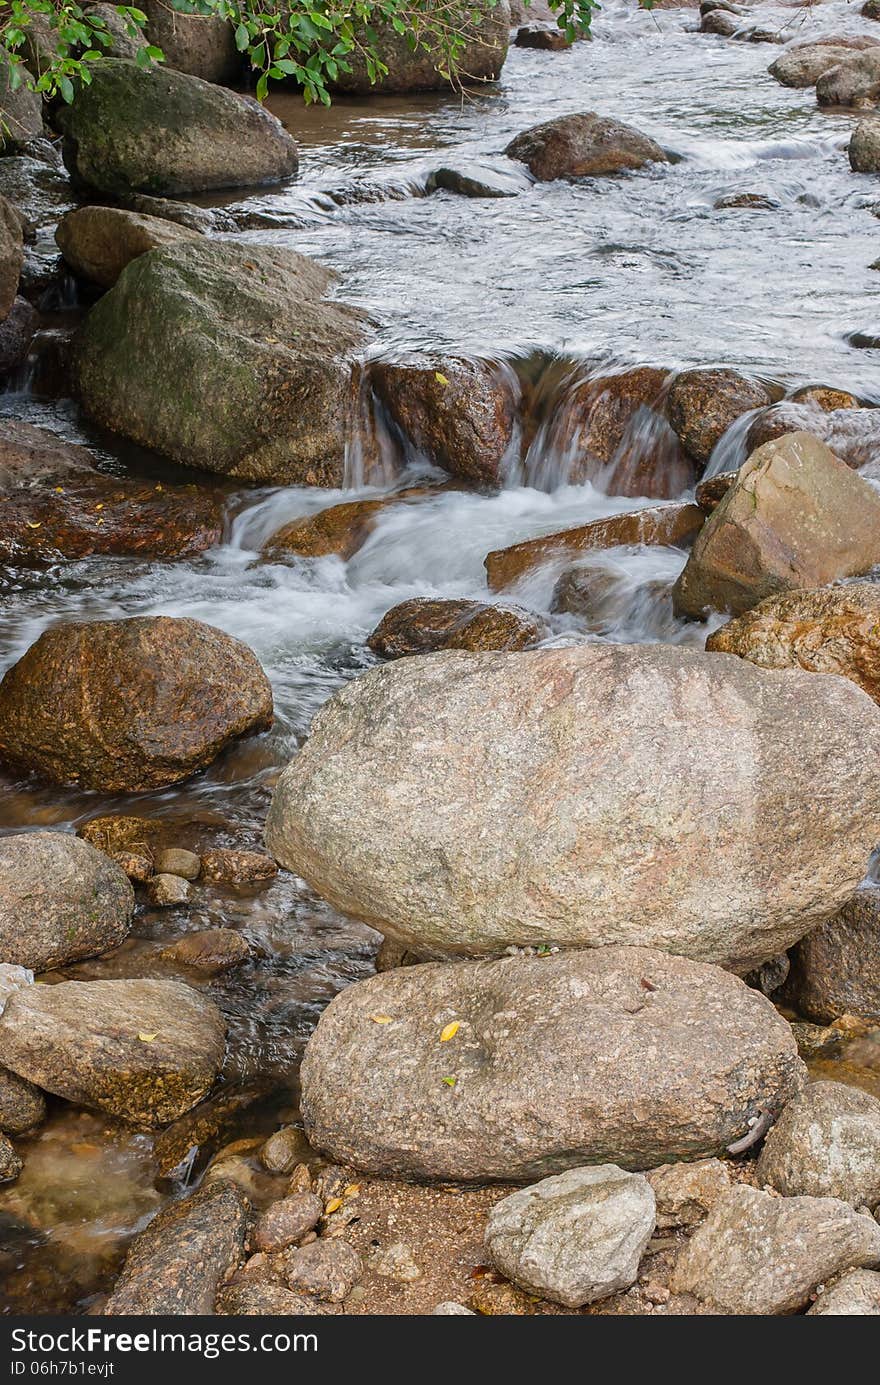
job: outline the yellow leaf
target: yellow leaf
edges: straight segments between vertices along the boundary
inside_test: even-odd
[[[140,1032],[137,1036],[138,1040],[147,1043],[151,1043],[158,1037],[157,1033],[150,1033]]]
[[[453,1076],[445,1076],[440,1079],[443,1083],[452,1088],[454,1088],[457,1081],[457,1077]]]
[[[340,1197],[336,1197],[327,1202],[325,1209],[325,1215],[330,1215],[339,1209],[343,1204],[343,1199]]]
[[[60,494],[64,494],[64,488],[60,486],[56,487],[55,488],[55,493]]]
[[[41,522],[27,522],[27,526],[31,529],[35,530],[41,528]]]
[[[97,511],[101,511],[104,507],[104,506],[103,502],[96,504],[95,509]]]
[[[392,1017],[384,1014],[375,1014],[369,1017],[373,1020],[372,1021],[378,1024],[387,1024],[392,1022]]]
[[[459,1032],[460,1024],[458,1021],[453,1021],[445,1026],[441,1032],[440,1039],[443,1043],[450,1040]]]
[[[445,386],[449,384],[449,380],[445,375],[438,371],[439,372],[435,372],[435,378],[440,384]]]
[[[360,1190],[360,1184],[356,1183],[353,1183],[346,1186],[343,1191],[343,1197],[353,1197],[358,1195]]]

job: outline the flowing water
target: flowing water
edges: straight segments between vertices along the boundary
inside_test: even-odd
[[[880,185],[850,172],[845,152],[854,117],[818,111],[812,91],[788,91],[765,74],[779,48],[698,34],[693,10],[645,12],[613,3],[596,17],[596,38],[559,55],[512,48],[501,82],[462,101],[452,94],[337,102],[330,111],[304,109],[295,93],[275,94],[270,104],[302,141],[299,181],[235,203],[251,227],[242,234],[314,255],[340,271],[339,296],[362,305],[376,321],[381,352],[452,349],[490,358],[521,376],[542,360],[546,377],[566,382],[629,365],[731,365],[787,388],[819,383],[842,387],[880,405],[880,352],[853,348],[846,336],[878,322],[880,223],[872,213]],[[155,614],[196,617],[243,639],[254,648],[273,682],[278,720],[271,734],[238,747],[205,773],[174,790],[132,799],[4,781],[0,830],[73,825],[100,812],[131,811],[170,819],[181,843],[258,845],[273,782],[300,743],[315,711],[340,684],[374,663],[364,639],[389,607],[415,595],[488,598],[482,559],[494,547],[651,502],[608,492],[608,477],[572,486],[551,418],[501,492],[490,496],[447,490],[387,509],[355,557],[264,562],[260,546],[283,522],[346,498],[404,484],[412,478],[365,471],[352,448],[346,492],[282,489],[229,491],[225,542],[193,562],[165,563],[100,558],[0,577],[0,672],[53,621]],[[342,986],[370,971],[377,935],[332,913],[299,882],[283,876],[264,891],[202,891],[190,910],[140,911],[131,941],[113,955],[65,971],[77,976],[164,975],[159,943],[182,932],[219,924],[241,928],[254,948],[246,967],[205,985],[230,1018],[231,1038],[225,1080],[269,1083],[294,1100],[297,1056],[322,1006]],[[111,1280],[126,1240],[159,1203],[150,1138],[58,1104],[39,1137],[22,1145],[28,1168],[18,1184],[0,1194],[0,1275],[12,1310],[84,1308]],[[530,186],[500,152],[515,133],[538,121],[585,108],[620,117],[658,139],[675,160],[625,177]],[[707,627],[677,622],[662,594],[685,562],[677,549],[628,548],[598,558],[617,578],[607,620],[591,632],[548,610],[558,568],[543,569],[522,582],[516,599],[548,616],[551,641],[594,639],[703,643]],[[24,371],[0,401],[0,409],[91,445],[107,469],[164,479],[193,479],[168,463],[94,430],[69,400],[53,398],[51,370]],[[790,41],[872,29],[851,4],[836,2],[805,9],[760,7],[750,18]],[[441,165],[479,174],[509,196],[475,199],[427,190],[429,173]],[[770,195],[776,208],[715,210],[719,196],[744,192]],[[81,310],[69,297],[56,295],[45,344]],[[742,428],[721,443],[710,471],[739,462]]]

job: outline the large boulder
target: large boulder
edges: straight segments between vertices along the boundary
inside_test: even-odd
[[[770,66],[768,71],[779,83],[792,88],[807,88],[815,85],[824,73],[855,56],[853,50],[842,38],[839,42],[806,44],[787,49]]]
[[[4,523],[0,529],[0,562],[29,567],[99,554],[171,559],[200,553],[218,542],[223,532],[223,516],[217,497],[206,487],[160,485],[109,475],[96,470],[92,456],[84,447],[64,443],[55,435],[20,420],[0,420],[0,498]]]
[[[801,1014],[820,1024],[830,1023],[846,1012],[880,1023],[880,889],[870,883],[859,889],[838,913],[805,936],[792,953],[791,968],[785,987],[785,997]]]
[[[704,523],[704,514],[696,504],[670,503],[608,516],[569,529],[523,541],[506,548],[490,552],[485,559],[489,587],[495,591],[502,590],[544,563],[575,557],[584,552],[626,545],[663,545],[684,547],[692,541]]]
[[[80,397],[88,413],[106,426],[183,463],[257,482],[340,485],[343,475],[352,355],[366,334],[360,313],[323,297],[336,276],[309,259],[282,248],[202,240],[150,252],[129,264],[115,285],[91,310],[81,330],[75,357],[75,371]]]
[[[842,1269],[880,1266],[880,1227],[871,1216],[857,1213],[845,1203],[831,1198],[801,1197],[779,1198],[743,1184],[731,1190],[719,1202],[679,1255],[672,1281],[673,1291],[693,1294],[719,1313],[735,1315],[777,1315],[794,1313],[806,1306],[814,1290]]]
[[[518,391],[512,370],[493,362],[443,356],[438,358],[397,361],[376,360],[370,364],[370,384],[402,437],[405,448],[471,485],[494,487],[504,480],[516,424]]]
[[[870,116],[860,121],[852,134],[848,148],[850,164],[853,171],[861,173],[880,173],[880,118]]]
[[[447,88],[450,80],[445,74],[447,59],[442,47],[428,40],[413,49],[406,35],[398,33],[391,24],[374,24],[375,46],[387,73],[379,75],[375,83],[371,79],[365,59],[357,49],[344,58],[351,72],[339,70],[334,82],[336,90],[351,94],[368,94],[376,90],[398,93]],[[498,78],[506,58],[510,36],[510,8],[506,0],[490,4],[483,0],[473,0],[468,6],[469,16],[461,26],[464,42],[457,59],[462,82],[485,82]]]
[[[0,194],[0,321],[6,320],[17,295],[23,260],[23,247],[22,222],[13,205]]]
[[[321,708],[307,742],[278,782],[265,833],[271,853],[332,903],[418,951],[499,952],[512,944],[598,947],[612,943],[651,945],[746,971],[790,946],[850,898],[880,831],[880,805],[874,787],[878,713],[871,700],[844,679],[758,670],[744,661],[667,646],[589,646],[479,655],[452,651],[387,664],[350,683]],[[813,810],[821,788],[823,813]]]
[[[849,678],[880,704],[880,584],[856,583],[792,592],[767,598],[745,614],[728,622],[707,639],[706,650],[735,654],[763,668],[802,668],[812,672],[836,674]]]
[[[590,112],[559,117],[529,129],[514,138],[505,149],[507,156],[525,164],[537,180],[546,181],[603,175],[641,168],[646,164],[669,162],[668,155],[654,140],[620,121]]]
[[[217,1292],[243,1261],[250,1209],[247,1200],[234,1184],[218,1180],[203,1185],[197,1192],[164,1208],[133,1241],[115,1288],[101,1310],[103,1315],[214,1315]]]
[[[234,29],[229,20],[218,15],[195,13],[184,13],[170,5],[167,0],[143,0],[142,8],[147,17],[146,35],[149,42],[162,50],[166,66],[211,83],[234,86],[242,75],[243,59],[236,46]]]
[[[132,792],[168,786],[207,766],[234,739],[268,728],[272,720],[272,692],[268,681],[252,650],[223,632],[195,620],[169,617],[136,617],[128,619],[56,625],[45,631],[0,682],[0,756],[20,768],[35,772],[57,783],[74,783],[105,791]]]
[[[726,368],[688,370],[677,374],[670,387],[666,407],[670,422],[686,451],[698,461],[707,462],[717,444],[733,422],[746,413],[770,403],[770,396],[766,388],[759,382]]]
[[[508,1196],[492,1207],[484,1236],[491,1260],[504,1276],[530,1292],[574,1309],[632,1286],[637,1277],[640,1259],[656,1225],[655,1195],[644,1177],[607,1164],[568,1170]]]
[[[205,1096],[220,1071],[225,1049],[225,1026],[216,1004],[188,986],[168,980],[112,980],[28,986],[11,994],[0,1017],[0,1052],[6,1067],[42,1089],[79,1104],[98,1109],[139,1126],[157,1127],[175,1120]]]
[[[6,374],[20,365],[26,358],[38,324],[38,315],[31,303],[21,295],[14,299],[11,309],[5,319],[0,325],[0,375]]]
[[[39,972],[102,953],[120,944],[128,934],[134,910],[134,895],[128,879],[118,865],[79,837],[57,832],[32,832],[0,837],[0,955],[7,961]]]
[[[143,69],[134,62],[109,57],[93,68],[90,84],[81,88],[74,103],[58,117],[63,129],[65,162],[76,179],[94,191],[118,197],[137,191],[163,198],[222,188],[253,186],[281,182],[295,175],[298,165],[297,145],[278,120],[257,102],[166,67]]]
[[[766,1138],[755,1170],[762,1186],[770,1185],[785,1196],[835,1197],[856,1207],[873,1207],[880,1202],[880,1101],[868,1092],[833,1081],[814,1082],[788,1104]]]
[[[75,274],[105,288],[112,287],[125,267],[134,259],[150,250],[183,241],[198,239],[199,233],[171,221],[116,208],[84,206],[66,214],[57,227],[55,238],[67,264]]]
[[[836,106],[853,107],[858,109],[873,108],[880,104],[880,48],[876,46],[850,56],[820,76],[816,84],[817,99],[820,106]]]
[[[17,86],[13,85],[11,63],[4,57],[0,62],[0,152],[21,147],[43,134],[42,101],[40,94],[32,89],[33,78],[25,67],[20,66],[18,75],[21,79]]]
[[[310,1143],[336,1160],[382,1175],[464,1181],[529,1179],[590,1163],[613,1163],[629,1170],[719,1152],[744,1131],[759,1107],[784,1103],[802,1084],[803,1070],[790,1029],[765,998],[726,971],[650,949],[607,946],[592,951],[403,967],[349,986],[325,1010],[307,1046],[302,1068],[302,1110]]]
[[[862,575],[880,561],[880,494],[831,452],[828,447],[807,433],[793,433],[759,447],[750,457],[697,536],[688,561],[673,590],[677,608],[684,614],[700,618],[710,609],[741,614],[766,597],[788,590],[817,587],[838,578]]]

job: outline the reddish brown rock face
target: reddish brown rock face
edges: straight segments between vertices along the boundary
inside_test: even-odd
[[[707,462],[715,446],[733,422],[743,414],[771,403],[770,395],[764,386],[729,369],[707,369],[682,371],[671,384],[667,402],[667,414],[672,427],[689,454],[700,462]]]
[[[271,559],[281,559],[287,554],[310,558],[334,555],[346,560],[354,555],[367,539],[380,512],[388,503],[383,500],[346,502],[330,507],[313,515],[291,521],[274,534],[264,549],[265,556]]]
[[[510,370],[491,362],[439,357],[429,363],[377,361],[371,364],[370,375],[373,387],[390,418],[411,448],[451,475],[477,487],[495,487],[502,482],[514,434],[518,397],[516,382]]]
[[[168,786],[207,766],[233,739],[267,728],[272,722],[272,693],[267,678],[250,649],[220,631],[191,619],[147,618],[60,625],[46,631],[0,682],[0,755],[10,763],[60,783],[74,782],[103,791],[137,791]]]
[[[526,164],[533,176],[540,181],[601,175],[640,168],[650,162],[668,162],[668,156],[656,142],[633,128],[613,119],[602,117],[592,111],[563,117],[543,123],[521,133],[504,150],[508,156]]]
[[[786,1001],[808,1018],[818,1023],[830,1023],[843,1014],[852,1014],[880,1023],[880,889],[872,885],[860,888],[840,911],[805,937],[793,951],[791,971],[783,993]]]
[[[660,544],[683,546],[692,540],[703,524],[705,516],[698,506],[687,504],[671,504],[644,509],[594,521],[588,524],[523,542],[488,554],[485,563],[490,587],[496,591],[502,590],[530,570],[549,560],[590,550],[629,544]]]
[[[485,650],[512,650],[528,648],[539,640],[544,632],[541,623],[525,612],[474,601],[416,598],[402,603],[389,611],[367,640],[369,648],[381,657],[392,658],[444,649]]]
[[[749,430],[747,444],[750,450],[793,432],[806,432],[824,442],[836,456],[854,468],[862,467],[880,458],[880,409],[853,407],[851,403],[836,404],[827,409],[822,397],[805,396],[799,400],[794,399],[782,401],[758,415]],[[823,392],[826,402],[830,393]]]

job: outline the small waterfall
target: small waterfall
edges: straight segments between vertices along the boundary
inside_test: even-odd
[[[389,423],[372,387],[369,361],[356,366],[353,370],[344,464],[344,489],[359,490],[369,486],[386,487],[393,484],[404,466],[403,450]]]

